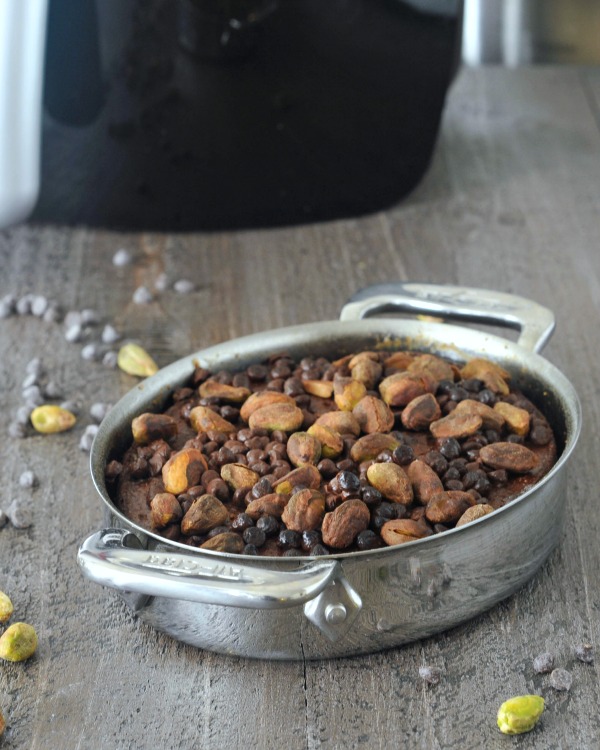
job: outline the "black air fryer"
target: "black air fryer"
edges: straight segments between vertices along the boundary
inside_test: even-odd
[[[49,0],[42,119],[41,188],[33,220],[137,230],[219,230],[296,224],[362,215],[394,205],[417,185],[430,160],[448,87],[455,70],[460,46],[460,3],[448,0]]]

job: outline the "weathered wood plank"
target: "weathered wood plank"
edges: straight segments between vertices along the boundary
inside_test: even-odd
[[[18,404],[26,362],[39,355],[68,397],[82,400],[81,422],[71,434],[4,441],[0,466],[3,506],[14,496],[30,496],[36,520],[29,530],[0,530],[0,587],[12,594],[18,618],[34,623],[41,639],[37,656],[26,664],[3,664],[0,669],[0,705],[10,725],[0,745],[12,748],[248,747],[329,748],[498,748],[517,743],[500,735],[494,724],[498,703],[512,694],[539,690],[549,703],[539,729],[517,741],[522,748],[598,747],[600,740],[596,719],[600,692],[597,667],[576,661],[572,647],[583,640],[600,644],[599,511],[596,490],[600,377],[597,366],[600,256],[596,250],[600,199],[600,76],[595,69],[540,68],[515,71],[488,69],[462,72],[452,90],[438,147],[428,177],[407,201],[385,213],[334,223],[252,232],[172,235],[122,234],[24,225],[0,233],[0,294],[34,292],[56,299],[66,309],[97,308],[123,332],[146,343],[161,364],[200,348],[232,337],[297,323],[336,318],[345,300],[361,286],[401,278],[466,284],[515,292],[547,304],[557,312],[558,328],[546,354],[574,383],[585,406],[584,434],[571,466],[568,520],[563,542],[534,580],[515,596],[471,622],[423,642],[369,656],[304,664],[244,660],[198,651],[178,643],[138,622],[116,595],[82,580],[74,558],[80,541],[104,522],[79,441],[93,401],[113,402],[133,385],[132,378],[80,358],[80,345],[67,344],[60,326],[21,316],[0,321],[0,431],[5,435]],[[188,297],[165,291],[146,307],[135,306],[130,299],[138,284],[152,284],[165,271],[171,279],[192,278],[199,290]],[[551,690],[547,676],[534,674],[531,659],[544,650],[555,652],[557,665],[573,671],[574,683],[568,695]],[[427,687],[417,676],[420,664],[432,664],[443,670],[440,685]],[[117,248],[126,246],[138,256],[133,267],[116,269],[110,261]],[[31,492],[17,486],[23,468],[35,469],[41,484]]]

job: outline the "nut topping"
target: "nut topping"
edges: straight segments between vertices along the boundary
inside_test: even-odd
[[[390,462],[378,463],[371,464],[367,470],[367,477],[372,486],[376,488],[387,500],[404,505],[409,505],[413,499],[413,490],[409,479],[405,471],[397,464]]]
[[[482,447],[479,454],[480,457],[483,462],[494,469],[503,469],[520,474],[532,471],[538,466],[538,459],[535,453],[526,447],[515,443],[507,442],[498,442]]]
[[[322,534],[324,543],[336,549],[343,549],[349,547],[359,533],[367,528],[370,518],[369,508],[361,500],[353,499],[343,503],[330,513],[325,514],[322,524]]]

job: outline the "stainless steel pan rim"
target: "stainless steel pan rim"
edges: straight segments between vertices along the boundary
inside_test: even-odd
[[[126,592],[128,581],[141,598],[135,606],[146,607],[145,595],[179,597],[170,590],[169,579],[186,578],[186,589],[180,596],[188,601],[197,596],[194,579],[183,575],[181,566],[197,566],[204,581],[212,576],[207,567],[230,565],[233,577],[255,569],[257,575],[290,575],[287,583],[294,589],[290,596],[281,595],[282,586],[261,578],[265,595],[236,594],[237,600],[214,591],[193,600],[227,607],[297,607],[304,603],[304,613],[336,648],[321,647],[314,658],[364,652],[402,643],[457,623],[503,599],[532,575],[558,541],[558,531],[546,523],[541,535],[549,538],[533,561],[523,560],[523,570],[508,574],[505,588],[490,597],[484,592],[481,608],[440,619],[440,628],[435,623],[400,637],[375,637],[376,643],[347,646],[348,631],[364,604],[355,587],[348,583],[348,565],[353,575],[359,566],[389,571],[418,559],[429,561],[455,555],[456,548],[486,535],[503,535],[506,528],[515,528],[543,496],[551,499],[559,527],[563,508],[565,484],[564,467],[575,447],[581,427],[581,405],[571,384],[559,370],[536,353],[545,343],[553,327],[552,313],[514,295],[501,295],[460,287],[405,284],[380,287],[360,293],[342,310],[342,320],[281,328],[212,346],[169,365],[125,395],[102,422],[90,458],[93,481],[115,525],[122,528],[107,534],[109,555],[101,533],[83,544],[78,557],[85,576]],[[430,351],[460,361],[476,355],[491,357],[506,367],[525,392],[534,388],[533,401],[542,401],[552,414],[553,426],[563,440],[558,461],[549,473],[515,500],[490,515],[462,527],[407,544],[370,551],[331,554],[323,557],[258,558],[201,550],[163,538],[131,522],[111,502],[104,483],[104,467],[112,449],[131,440],[131,418],[144,411],[159,409],[174,387],[183,384],[198,363],[211,369],[243,367],[282,350],[294,355],[327,353],[331,356],[376,346]],[[372,309],[378,312],[391,307],[469,319],[488,320],[522,329],[518,343],[477,330],[431,320],[361,319]],[[116,568],[128,567],[131,546],[158,552],[141,583],[132,568],[126,582],[112,571],[95,572],[97,557],[115,555]],[[213,650],[226,650],[204,641],[205,636],[193,638],[153,621],[151,612],[147,621],[179,638]],[[171,556],[166,583],[157,591],[153,575],[165,577],[161,554]],[[233,651],[245,655],[272,658],[298,658],[297,654],[276,655],[274,646],[264,653]],[[497,311],[508,304],[516,306],[517,314]],[[436,586],[444,588],[444,574],[439,574]],[[268,594],[271,583],[280,593]],[[299,574],[297,587],[290,576]],[[141,551],[131,550],[140,560]],[[260,587],[249,581],[249,589]]]

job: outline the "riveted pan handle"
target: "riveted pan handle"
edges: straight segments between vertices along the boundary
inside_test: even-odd
[[[242,564],[222,556],[198,555],[173,551],[141,549],[141,543],[135,535],[123,529],[105,529],[90,536],[81,546],[78,552],[78,562],[84,575],[92,581],[125,592],[180,599],[197,602],[249,608],[270,609],[291,607],[313,600],[339,576],[341,566],[334,560],[312,562],[292,571],[274,570]]]
[[[356,320],[384,312],[400,311],[446,318],[455,318],[476,322],[486,323],[521,330],[517,344],[528,351],[540,352],[551,336],[555,326],[554,314],[547,308],[523,297],[507,293],[468,287],[422,283],[399,282],[371,286],[357,292],[342,309],[340,319],[345,321]]]

